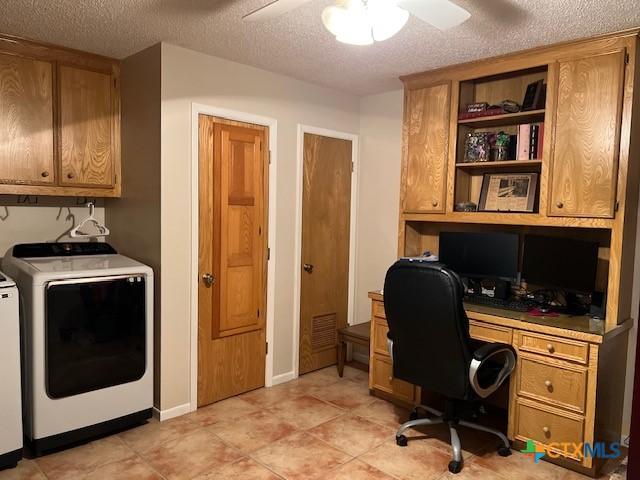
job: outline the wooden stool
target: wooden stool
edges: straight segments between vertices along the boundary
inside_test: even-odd
[[[370,347],[370,334],[371,322],[368,322],[346,327],[338,330],[338,348],[337,352],[338,362],[337,366],[339,375],[341,378],[343,375],[344,367],[346,356],[346,343],[349,342],[365,346],[368,348]]]

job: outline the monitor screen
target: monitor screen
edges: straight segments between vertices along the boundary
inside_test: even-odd
[[[481,278],[500,278],[510,280],[516,280],[518,275],[518,256],[519,238],[517,234],[507,233],[472,232],[441,232],[439,239],[439,260],[461,276]]]
[[[598,256],[598,243],[565,238],[528,235],[525,236],[522,272],[522,277],[529,283],[540,286],[563,289],[568,291],[590,293],[595,289],[595,284]]]

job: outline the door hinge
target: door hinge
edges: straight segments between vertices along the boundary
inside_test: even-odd
[[[271,150],[269,150],[268,153],[268,163],[270,166],[271,162]]]
[[[270,247],[268,247],[267,250],[267,260],[270,260]]]
[[[260,311],[258,308],[257,312],[257,316],[259,319],[260,315]]]
[[[268,355],[269,351],[269,346],[268,342],[266,342],[266,346],[265,351],[266,351],[266,355]]]
[[[619,209],[619,201],[617,201],[615,203],[614,210],[616,213]]]
[[[629,64],[630,58],[628,51],[625,55],[625,64]]]
[[[354,172],[354,167],[355,169],[354,163],[352,160],[351,165],[351,171]]]

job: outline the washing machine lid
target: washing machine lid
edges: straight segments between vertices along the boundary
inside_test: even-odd
[[[0,289],[4,288],[15,287],[15,282],[1,271],[0,272]]]

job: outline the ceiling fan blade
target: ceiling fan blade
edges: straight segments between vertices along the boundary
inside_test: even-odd
[[[311,0],[273,0],[268,4],[253,11],[244,16],[243,19],[249,21],[260,21],[275,18],[304,4],[309,2]]]
[[[405,9],[418,18],[428,23],[441,30],[446,30],[462,23],[470,17],[470,13],[466,10],[448,0],[398,0],[398,6]]]

